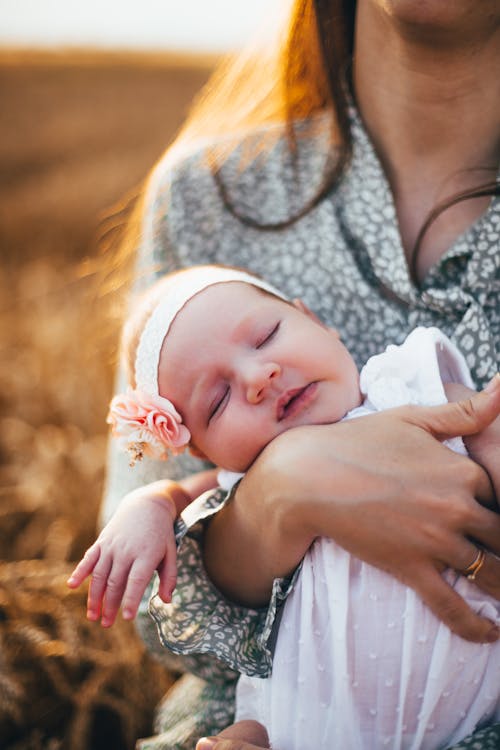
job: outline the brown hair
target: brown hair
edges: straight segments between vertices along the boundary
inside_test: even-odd
[[[343,83],[345,68],[352,57],[356,0],[293,0],[285,25],[280,17],[271,32],[256,40],[234,58],[229,58],[219,66],[198,98],[176,140],[171,147],[172,152],[181,152],[200,139],[212,141],[207,155],[214,169],[241,142],[243,134],[259,131],[266,124],[285,124],[292,153],[295,145],[294,123],[326,110],[332,110],[332,137],[337,146],[350,143],[350,137],[345,89]],[[251,144],[259,149],[268,145],[268,138],[281,137],[282,128],[261,135]]]
[[[285,23],[280,18],[267,38],[255,40],[238,55],[223,60],[197,98],[177,137],[167,149],[173,160],[181,159],[201,139],[212,143],[206,154],[218,189],[227,208],[243,222],[262,228],[279,229],[295,221],[316,205],[336,181],[351,154],[351,139],[344,82],[344,76],[352,55],[356,0],[294,0]],[[331,143],[332,159],[328,160],[323,182],[317,194],[293,216],[285,222],[263,226],[248,216],[237,214],[228,191],[220,175],[221,166],[245,135],[245,147],[241,162],[250,161],[267,150],[273,141],[286,133],[291,154],[295,154],[297,136],[294,123],[325,111],[331,112]],[[132,196],[128,195],[102,225],[103,249],[109,258],[105,291],[114,291],[130,281],[132,260],[140,240],[145,190],[149,175]],[[247,137],[252,133],[259,133],[258,138]],[[261,128],[266,125],[278,125],[282,127]],[[305,127],[300,134],[308,135]]]
[[[292,224],[312,209],[335,187],[352,154],[352,139],[349,120],[347,87],[349,67],[353,55],[356,0],[293,0],[286,23],[275,29],[274,38],[265,40],[264,44],[254,44],[233,58],[229,58],[220,65],[202,91],[177,137],[168,149],[174,159],[181,158],[200,138],[212,144],[206,153],[216,186],[227,209],[243,223],[260,229],[279,230]],[[297,152],[297,138],[310,133],[307,128],[301,128],[301,136],[297,136],[296,122],[306,120],[321,112],[330,113],[330,151],[322,180],[316,194],[285,221],[263,224],[236,208],[229,190],[221,175],[221,167],[229,155],[244,141],[244,151],[240,159],[249,161],[266,152],[273,140],[286,134],[291,156]],[[143,212],[144,192],[135,203],[121,249],[115,256],[114,270],[120,265],[124,278],[130,275],[128,262],[140,240],[140,223]],[[493,180],[463,194],[452,196],[434,209],[423,224],[412,253],[411,270],[416,281],[414,267],[424,234],[440,213],[456,203],[482,194],[489,195],[499,194],[499,184]],[[279,128],[261,128],[267,124],[280,124]]]

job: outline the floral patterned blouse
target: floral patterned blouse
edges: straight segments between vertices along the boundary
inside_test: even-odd
[[[244,224],[225,208],[201,148],[173,164],[168,157],[160,161],[151,178],[145,204],[143,239],[137,259],[136,288],[141,289],[161,273],[192,264],[221,263],[245,267],[269,280],[291,298],[300,297],[329,325],[337,328],[359,366],[390,343],[400,343],[415,326],[437,326],[459,347],[466,359],[477,387],[484,385],[499,368],[500,336],[500,198],[492,198],[487,212],[459,237],[417,287],[411,278],[401,241],[393,198],[383,169],[355,110],[351,122],[354,143],[352,159],[340,182],[315,208],[283,230],[261,230]],[[144,603],[137,625],[149,648],[169,665],[173,664],[163,643],[177,654],[202,654],[185,657],[183,664],[199,676],[184,675],[159,710],[155,737],[139,742],[141,750],[193,748],[197,737],[218,731],[232,720],[235,670],[265,676],[271,668],[275,619],[293,581],[276,581],[270,607],[263,610],[246,609],[229,603],[210,582],[201,562],[200,543],[204,522],[226,499],[220,489],[196,502],[193,525],[179,524],[179,578],[172,605],[166,605],[154,596],[150,606],[160,637]],[[224,164],[221,175],[236,209],[262,224],[282,221],[299,211],[320,185],[328,157],[329,131],[327,118],[320,117],[303,134],[298,127],[298,150],[294,163],[284,137],[277,137],[267,155],[245,166],[238,149]],[[200,462],[186,456],[169,461],[166,466],[148,460],[130,470],[125,457],[112,446],[103,520],[110,516],[124,494],[135,487],[167,475],[175,479],[201,468]],[[489,748],[487,732],[478,748]]]

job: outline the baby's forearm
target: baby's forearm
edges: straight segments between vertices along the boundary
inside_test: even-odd
[[[500,498],[500,418],[497,418],[483,430],[476,434],[462,437],[471,458],[483,467],[488,474],[492,485],[490,497],[482,497],[481,501],[493,509],[498,509]],[[475,394],[473,390],[461,384],[453,383],[448,383],[443,385],[449,402],[466,399]]]
[[[190,476],[177,482],[169,479],[158,480],[135,490],[129,494],[139,497],[150,499],[156,498],[172,503],[175,509],[175,517],[177,518],[190,503],[208,489],[212,489],[217,486],[216,469],[201,472]]]
[[[206,491],[217,487],[217,469],[210,469],[189,476],[178,482],[178,484],[190,498],[190,503]]]

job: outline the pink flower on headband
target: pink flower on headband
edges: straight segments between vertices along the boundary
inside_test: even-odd
[[[126,394],[119,394],[112,399],[107,419],[112,428],[113,435],[119,438],[120,446],[131,455],[131,466],[145,455],[166,461],[170,453],[175,455],[181,452],[190,441],[190,432],[182,423],[182,419],[171,402],[160,396],[153,396],[138,390],[133,390],[129,388]]]

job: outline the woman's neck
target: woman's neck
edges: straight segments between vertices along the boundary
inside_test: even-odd
[[[499,121],[500,83],[500,44],[498,22],[492,19],[462,32],[459,24],[450,31],[450,25],[424,24],[390,16],[371,0],[359,0],[354,63],[354,87],[359,110],[385,168],[394,196],[405,251],[410,258],[419,231],[432,208],[452,195],[493,179],[500,155]],[[443,213],[426,234],[419,253],[417,268],[419,278],[423,278],[429,267],[439,259],[456,237],[484,212],[489,202],[487,197],[460,203]]]

